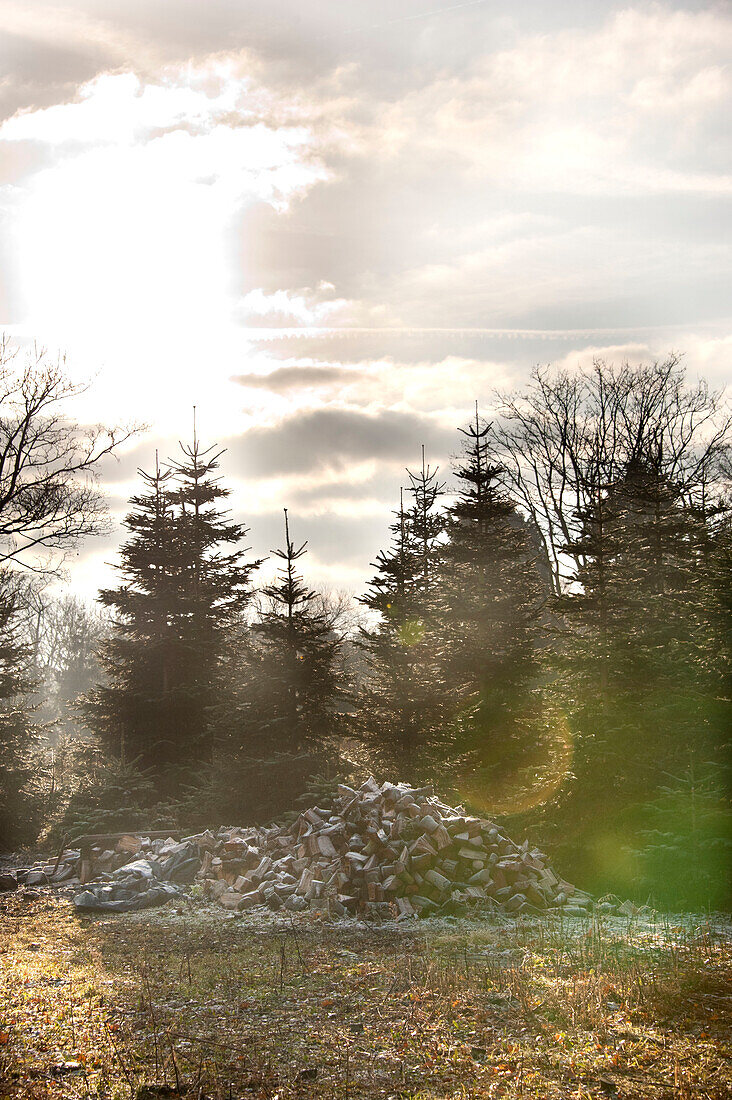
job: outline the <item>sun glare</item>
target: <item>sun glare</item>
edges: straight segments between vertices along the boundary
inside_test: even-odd
[[[157,85],[143,84],[132,73],[100,77],[81,89],[78,101],[17,115],[0,127],[0,143],[30,143],[44,151],[43,165],[11,188],[5,187],[4,206],[13,241],[19,321],[15,330],[65,350],[77,375],[98,374],[88,415],[115,407],[120,415],[139,415],[140,393],[144,388],[146,415],[158,428],[176,430],[204,389],[209,409],[216,409],[216,433],[242,427],[235,413],[243,401],[228,379],[243,366],[251,344],[235,317],[240,293],[238,265],[238,219],[251,202],[267,202],[280,210],[324,174],[310,156],[305,129],[270,128],[247,114],[248,81],[223,72],[205,89],[200,74],[183,70]]]

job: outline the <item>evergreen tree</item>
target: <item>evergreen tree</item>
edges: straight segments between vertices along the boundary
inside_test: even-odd
[[[77,744],[78,782],[49,832],[49,839],[56,844],[64,838],[73,839],[87,834],[162,827],[169,827],[171,823],[171,806],[164,804],[160,806],[160,793],[150,773],[141,771],[135,763],[107,755],[99,744],[82,746]],[[157,812],[162,809],[163,817],[158,821]]]
[[[372,565],[378,571],[369,583],[369,592],[360,600],[364,605],[381,616],[383,620],[394,623],[409,617],[414,606],[419,577],[419,550],[416,545],[411,519],[404,507],[404,489],[400,488],[400,508],[394,512],[395,521],[388,527],[393,537],[389,551],[380,551]]]
[[[676,911],[710,909],[728,911],[732,900],[732,818],[729,812],[728,784],[722,767],[712,762],[698,764],[691,763],[679,776],[669,775],[650,803],[643,807],[643,820],[638,836],[639,847],[630,852],[636,864],[636,894],[642,897],[651,896],[654,903]]]
[[[216,505],[229,494],[214,478],[221,454],[201,450],[196,437],[191,447],[183,447],[183,461],[162,471],[157,459],[154,475],[139,471],[146,491],[131,498],[133,509],[124,522],[132,536],[121,549],[122,586],[100,592],[100,601],[115,612],[111,639],[103,646],[102,661],[107,680],[91,692],[82,708],[87,723],[117,760],[137,763],[157,781],[162,794],[177,795],[186,776],[212,757],[211,708],[217,700],[219,667],[233,610],[249,599],[249,576],[258,563],[242,564],[243,549],[221,554],[219,545],[237,543],[247,533],[241,525],[229,523]]]
[[[414,496],[413,505],[409,512],[408,520],[416,569],[414,585],[419,594],[420,610],[425,618],[429,616],[430,596],[437,582],[440,557],[440,548],[445,529],[444,517],[437,507],[438,500],[445,493],[445,484],[437,479],[439,467],[433,470],[425,462],[425,448],[422,444],[421,455],[421,469],[416,473],[407,469],[410,485],[408,491]]]
[[[131,536],[120,550],[121,564],[117,567],[125,582],[118,589],[102,589],[99,602],[115,611],[110,638],[102,648],[102,666],[107,679],[91,691],[82,705],[84,718],[110,755],[124,762],[139,759],[145,768],[154,767],[162,774],[177,758],[178,719],[183,707],[175,707],[175,683],[171,676],[178,663],[176,584],[177,559],[170,471],[161,469],[157,454],[154,474],[138,471],[145,490],[131,497],[132,510],[123,521]]]
[[[592,852],[637,844],[638,831],[646,828],[646,807],[670,772],[699,769],[708,759],[722,760],[729,717],[728,691],[729,653],[725,642],[713,519],[685,500],[678,487],[666,479],[652,453],[632,459],[623,475],[609,486],[599,486],[595,505],[583,512],[580,536],[566,551],[578,559],[578,589],[560,600],[563,624],[553,662],[558,674],[557,686],[574,732],[574,779],[557,817],[570,848],[585,853],[585,862],[575,863],[581,873],[608,888],[621,890],[630,886],[612,877],[613,871],[594,864]]]
[[[336,725],[336,702],[339,688],[336,670],[339,644],[317,602],[317,592],[307,587],[295,565],[306,552],[307,541],[296,548],[290,537],[289,519],[285,508],[285,547],[271,552],[284,563],[275,581],[262,590],[270,604],[253,630],[262,648],[268,668],[266,692],[276,699],[276,723],[283,730],[279,740],[282,751],[295,753],[304,751],[316,755],[332,743]]]
[[[307,542],[297,546],[291,539],[288,512],[285,508],[285,547],[271,551],[282,563],[274,580],[262,590],[265,601],[258,620],[242,635],[238,651],[231,661],[230,674],[234,687],[234,707],[219,708],[217,730],[218,765],[214,768],[211,799],[233,819],[264,820],[291,808],[311,777],[335,770],[338,759],[338,741],[345,688],[340,640],[332,629],[316,592],[308,587],[296,565],[306,552]]]
[[[464,451],[455,472],[460,489],[446,519],[448,538],[439,577],[439,606],[436,632],[441,662],[441,681],[453,690],[456,702],[454,768],[461,789],[490,803],[504,784],[523,766],[536,765],[539,750],[544,751],[536,688],[538,671],[537,624],[548,596],[548,577],[542,572],[540,540],[500,486],[501,467],[491,458],[490,425],[480,418],[476,404],[475,420],[460,430],[464,438]]]
[[[29,714],[28,700],[33,684],[28,675],[29,650],[19,639],[18,603],[9,577],[3,573],[0,577],[0,851],[6,851],[19,844],[32,842],[37,837],[43,808],[41,793],[35,785],[34,751],[39,736]]]
[[[361,631],[360,645],[365,658],[366,672],[358,698],[355,734],[368,750],[372,764],[386,776],[417,782],[432,778],[445,749],[446,698],[437,679],[431,630],[432,609],[444,520],[437,506],[445,487],[438,479],[438,470],[427,465],[422,447],[422,466],[417,474],[407,469],[414,504],[405,511],[403,490],[391,529],[393,538],[390,551],[378,554],[374,564],[377,571],[362,602],[380,617],[373,629]]]
[[[216,476],[222,454],[213,447],[202,449],[196,435],[194,422],[193,445],[181,445],[183,458],[171,467],[176,484],[173,499],[176,515],[175,529],[178,546],[177,558],[181,565],[178,592],[181,648],[190,666],[188,682],[184,687],[191,743],[196,743],[196,759],[212,760],[213,733],[209,710],[225,687],[218,674],[231,629],[251,598],[251,575],[262,562],[245,562],[241,543],[249,533],[244,526],[230,521],[220,505],[231,495]],[[221,547],[235,547],[224,553]]]

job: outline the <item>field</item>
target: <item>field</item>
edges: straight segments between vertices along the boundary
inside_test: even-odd
[[[367,927],[357,922],[330,924],[316,917],[236,916],[201,908],[78,918],[66,902],[50,895],[30,902],[12,894],[0,902],[0,1097],[116,1097],[143,1100],[182,1095],[199,1100],[387,1097],[416,1100],[485,1097],[635,1097],[721,1100],[732,1095],[729,1037],[732,1023],[731,944],[729,924],[704,917],[526,921],[498,917],[482,922],[439,920]]]

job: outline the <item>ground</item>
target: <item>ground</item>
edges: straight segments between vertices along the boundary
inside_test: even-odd
[[[474,1098],[635,1097],[721,1100],[732,1095],[729,1039],[732,1003],[730,925],[710,917],[620,918],[462,921],[434,920],[367,927],[354,921],[329,924],[317,916],[233,915],[199,905],[119,916],[76,916],[67,901],[48,895],[32,902],[13,894],[0,901],[0,1097],[101,1097],[149,1100],[183,1094],[196,1100],[319,1098],[331,1100]]]

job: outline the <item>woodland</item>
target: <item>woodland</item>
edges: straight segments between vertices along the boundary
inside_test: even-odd
[[[105,528],[106,506],[98,479],[100,461],[126,444],[129,431],[81,428],[69,416],[77,390],[42,352],[26,362],[6,343],[0,386],[0,851],[59,846],[82,834],[145,828],[194,829],[281,820],[356,778],[430,785],[450,802],[498,819],[550,852],[564,873],[595,893],[611,892],[665,909],[723,909],[729,905],[730,818],[727,800],[730,716],[730,415],[722,396],[689,376],[678,356],[643,365],[597,362],[575,371],[538,366],[523,387],[495,398],[488,416],[465,394],[465,421],[456,427],[453,469],[438,468],[423,449],[409,466],[366,591],[356,595],[316,590],[308,583],[306,523],[285,509],[281,542],[266,565],[249,551],[247,523],[229,512],[226,451],[194,434],[173,456],[152,455],[129,502],[115,586],[103,589],[91,605],[58,587],[64,556]]]

